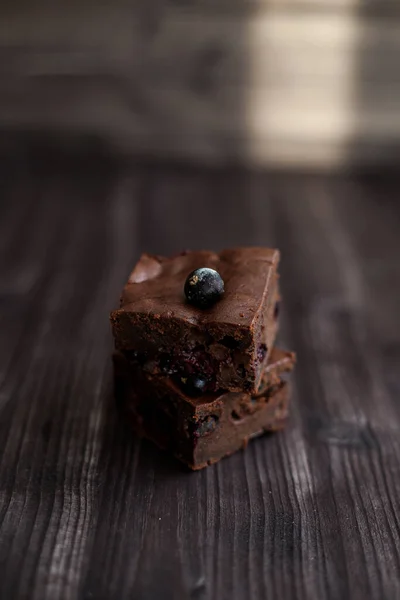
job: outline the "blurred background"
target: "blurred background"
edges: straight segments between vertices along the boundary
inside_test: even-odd
[[[234,164],[312,169],[338,169],[356,166],[396,165],[399,155],[400,127],[400,4],[395,0],[149,0],[145,1],[113,0],[98,2],[80,1],[17,0],[0,4],[0,148],[34,147],[39,143],[54,148],[102,152],[114,156],[171,159],[205,165]]]

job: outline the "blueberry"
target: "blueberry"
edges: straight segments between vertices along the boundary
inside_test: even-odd
[[[257,357],[259,362],[263,362],[267,353],[267,346],[264,344],[260,344],[257,351]]]
[[[208,435],[212,433],[216,428],[218,424],[218,417],[215,415],[210,415],[199,420],[195,425],[194,432],[194,437],[200,437]]]
[[[224,292],[224,283],[219,273],[213,269],[207,268],[201,268],[190,273],[186,280],[184,290],[187,300],[194,305],[200,308],[208,308],[218,300],[219,300]]]
[[[180,383],[182,388],[186,394],[192,397],[196,397],[202,395],[206,391],[207,383],[208,383],[206,379],[198,375],[192,375],[188,376],[180,377]]]

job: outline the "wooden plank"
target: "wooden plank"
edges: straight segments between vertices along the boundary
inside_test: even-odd
[[[96,473],[102,427],[103,401],[109,385],[109,334],[106,326],[98,338],[95,333],[99,320],[108,319],[105,306],[114,304],[116,289],[127,271],[128,238],[122,238],[125,226],[129,223],[129,240],[134,222],[132,202],[121,204],[121,194],[131,193],[132,185],[114,189],[113,209],[110,213],[110,184],[106,178],[96,183],[78,175],[70,182],[62,184],[58,178],[25,180],[28,187],[19,193],[14,205],[25,207],[23,228],[14,224],[14,235],[6,249],[7,265],[2,271],[2,283],[9,282],[8,293],[1,311],[5,322],[1,338],[1,355],[9,357],[7,368],[2,375],[1,418],[2,459],[0,537],[2,592],[5,596],[40,598],[77,597],[85,563],[84,557],[92,532],[96,491]],[[19,235],[23,235],[23,252],[14,253],[12,248]],[[100,258],[101,247],[115,263],[111,270],[105,254]],[[110,278],[116,283],[110,287],[103,287]],[[20,281],[25,281],[30,289],[21,289]],[[87,219],[95,209],[97,219]],[[27,281],[25,273],[31,273],[32,279]]]
[[[227,0],[217,0],[217,3],[210,0],[194,0],[186,1],[166,0],[167,7],[176,11],[189,12],[195,10],[207,11],[215,12],[219,11],[227,13],[259,10],[261,9],[274,10],[283,10],[319,12],[329,15],[338,12],[346,12],[356,10],[363,14],[379,15],[386,14],[395,14],[398,10],[398,4],[393,0],[383,0],[381,3],[376,0],[341,0],[334,2],[331,0],[234,0],[230,2]]]
[[[137,15],[120,27],[106,6],[92,24],[91,34],[85,37],[85,28],[81,23],[75,35],[73,14],[46,30],[25,35],[24,27],[4,29],[5,43],[2,53],[5,84],[0,93],[0,127],[46,131],[55,135],[96,136],[111,149],[124,153],[143,153],[164,157],[171,155],[219,163],[235,160],[253,164],[293,164],[331,167],[351,163],[372,164],[378,161],[389,162],[400,136],[399,96],[400,84],[397,63],[400,37],[396,20],[358,19],[354,13],[332,15],[328,20],[324,14],[308,12],[297,14],[290,11],[264,11],[252,16],[214,15],[202,11],[182,12],[171,6],[163,13],[155,29],[145,27]],[[107,21],[119,31],[118,43],[104,33]]]
[[[356,59],[368,54],[370,60],[361,66],[360,76],[376,79],[384,75],[393,82],[399,80],[395,61],[399,48],[399,28],[395,20],[360,19],[353,13],[331,16],[328,20],[324,15],[308,12],[298,15],[291,12],[266,11],[244,18],[208,15],[200,12],[184,14],[171,12],[164,13],[156,32],[146,31],[137,18],[119,32],[118,43],[109,38],[103,40],[105,31],[101,29],[93,39],[84,35],[74,40],[74,20],[59,23],[66,31],[59,30],[56,23],[49,36],[27,39],[23,31],[4,30],[2,53],[7,60],[1,63],[9,78],[16,77],[112,77],[130,80],[140,77],[144,84],[170,88],[196,86],[196,80],[209,82],[210,87],[239,86],[271,87],[329,84],[329,80],[338,80],[348,77]],[[16,36],[7,40],[6,35]],[[92,31],[97,31],[95,23]]]
[[[92,18],[93,23],[102,23],[107,27],[110,18],[126,20],[134,14],[141,16],[144,24],[150,25],[156,23],[166,13],[172,11],[176,13],[185,13],[198,12],[229,15],[230,14],[248,14],[258,10],[279,10],[320,12],[328,15],[340,12],[356,11],[364,14],[377,16],[398,14],[399,6],[395,0],[329,0],[215,0],[165,0],[161,3],[154,2],[150,3],[140,2],[134,3],[130,0],[116,0],[112,2],[102,2],[94,16],[90,4],[72,0],[68,3],[68,11],[56,4],[50,4],[44,0],[39,0],[33,5],[27,0],[20,0],[17,5],[4,5],[3,9],[4,17],[12,18],[15,26],[22,25],[41,14],[46,16],[48,22],[65,19],[67,23],[74,19],[78,27]],[[39,24],[38,32],[46,31],[46,23]]]
[[[332,512],[337,525],[332,523],[328,507],[321,523],[321,545],[329,550],[332,546],[329,536],[341,532],[342,551],[345,558],[333,561],[343,573],[331,573],[333,586],[340,578],[346,587],[337,593],[365,596],[395,595],[398,585],[394,573],[398,572],[399,558],[396,547],[399,531],[395,510],[388,497],[394,498],[398,492],[393,488],[382,497],[381,488],[393,484],[388,482],[390,467],[385,470],[382,455],[392,456],[398,452],[395,430],[391,424],[397,422],[399,414],[391,398],[384,393],[380,376],[372,366],[374,340],[367,326],[367,315],[364,311],[368,291],[357,258],[351,254],[351,246],[343,244],[343,236],[351,241],[353,234],[353,223],[348,214],[345,221],[338,222],[333,217],[339,197],[325,183],[311,180],[307,185],[291,185],[277,192],[278,219],[284,232],[279,241],[285,256],[290,253],[292,259],[283,263],[282,285],[288,304],[287,309],[292,331],[298,339],[308,339],[300,383],[301,400],[312,397],[316,400],[314,415],[310,404],[300,412],[307,440],[324,452],[324,443],[329,455],[320,455],[320,470],[313,460],[310,470],[325,502],[327,498],[323,490],[333,499]],[[345,505],[347,492],[355,496],[352,510]],[[361,559],[349,573],[348,564],[356,553]],[[388,523],[388,536],[381,537],[379,532],[382,522]],[[363,199],[363,207],[373,201],[366,194]],[[358,493],[358,477],[362,477],[365,483]],[[389,565],[379,559],[383,555],[388,556]],[[373,478],[376,483],[367,484],[368,477]],[[357,211],[358,218],[362,220],[363,212]],[[316,456],[310,448],[307,456]],[[304,210],[304,203],[312,210]],[[329,462],[330,468],[323,473]],[[294,250],[301,247],[301,253]]]
[[[396,598],[400,587],[400,525],[398,519],[399,421],[397,360],[399,353],[397,265],[399,208],[385,197],[396,196],[398,184],[372,184],[355,180],[256,173],[146,166],[116,173],[97,163],[62,173],[51,163],[38,173],[21,171],[14,185],[8,181],[0,216],[0,437],[3,449],[0,465],[0,596],[53,600],[68,598],[219,599],[302,598],[324,600],[341,597],[357,600]],[[292,418],[286,432],[252,442],[247,450],[203,471],[189,474],[147,442],[139,443],[113,407],[109,357],[111,345],[107,311],[116,304],[121,285],[140,250],[171,253],[187,246],[219,248],[234,244],[274,244],[282,249],[281,281],[283,296],[281,344],[297,350],[300,360],[293,378]]]
[[[393,328],[392,317],[396,310],[396,298],[399,293],[400,267],[397,258],[397,247],[398,215],[395,208],[396,196],[396,185],[394,181],[369,178],[359,178],[353,182],[340,182],[334,192],[342,199],[336,205],[336,217],[341,224],[346,217],[353,221],[353,236],[343,242],[350,247],[354,261],[361,263],[361,271],[366,287],[363,300],[367,314],[369,331],[376,341],[370,351],[375,350],[374,363],[384,369],[384,356],[392,352],[394,356],[398,350],[396,332]],[[368,226],[372,223],[376,223],[373,236]],[[364,198],[367,193],[371,198],[371,202],[365,203]],[[363,205],[362,218],[355,218],[359,214]]]

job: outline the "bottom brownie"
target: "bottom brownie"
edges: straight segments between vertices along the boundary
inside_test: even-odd
[[[173,379],[156,377],[133,367],[121,353],[114,354],[115,387],[117,399],[130,417],[134,428],[138,434],[151,440],[161,448],[169,451],[192,469],[197,470],[215,462],[245,446],[250,439],[267,431],[275,431],[283,428],[288,412],[288,384],[281,379],[280,374],[293,368],[295,360],[294,354],[274,349],[267,368],[258,394],[254,396],[239,392],[226,392],[198,397],[190,397]]]

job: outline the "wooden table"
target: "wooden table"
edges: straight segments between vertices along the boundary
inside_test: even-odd
[[[23,162],[1,166],[0,264],[0,430],[2,450],[0,472],[0,597],[5,599],[188,600],[394,599],[400,597],[400,369],[400,226],[399,185],[393,180],[262,174],[147,166],[116,169],[103,164],[38,168]],[[285,432],[252,442],[247,450],[201,472],[189,473],[150,444],[136,440],[114,410],[110,362],[111,342],[108,313],[117,303],[122,284],[142,249],[166,254],[185,248],[220,248],[243,244],[273,245],[282,249],[281,281],[284,299],[280,344],[298,352],[299,362],[294,376],[291,421]]]

